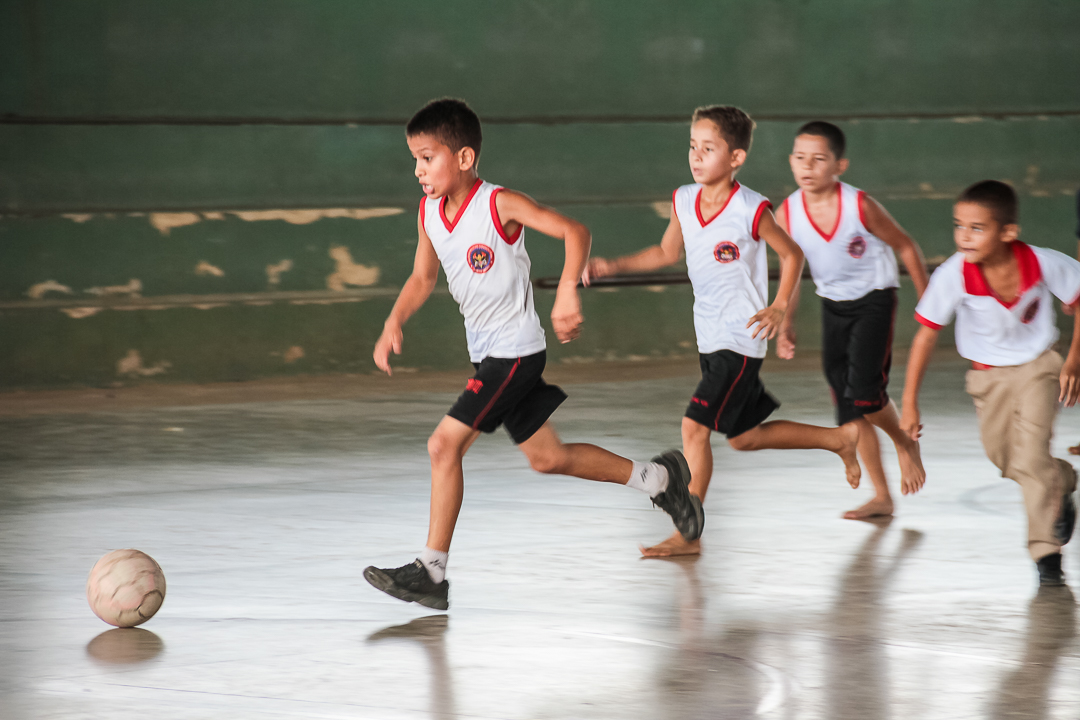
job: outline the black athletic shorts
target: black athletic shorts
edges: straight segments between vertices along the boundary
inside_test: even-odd
[[[841,425],[882,409],[889,403],[887,388],[891,366],[894,323],[897,301],[895,288],[872,291],[861,298],[850,301],[835,301],[822,298],[822,359],[824,372],[831,389],[836,407],[837,423]]]
[[[477,430],[487,433],[493,432],[501,425],[505,426],[514,442],[519,444],[529,439],[568,396],[557,386],[548,384],[541,378],[546,362],[546,350],[535,354],[519,358],[486,358],[479,364],[473,363],[476,373],[447,414]]]
[[[730,350],[722,350],[712,353],[699,355],[702,378],[687,408],[685,416],[702,425],[733,438],[761,424],[780,404],[765,388],[758,375],[763,359],[748,357]]]

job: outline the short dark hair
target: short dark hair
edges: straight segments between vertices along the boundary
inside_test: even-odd
[[[801,126],[795,136],[810,135],[822,137],[827,141],[829,148],[837,159],[843,159],[846,149],[846,139],[842,130],[834,124],[824,121],[811,121]]]
[[[441,98],[429,102],[412,117],[406,127],[406,137],[412,137],[422,134],[430,134],[456,153],[466,146],[472,148],[478,159],[481,151],[482,137],[481,125],[478,115],[462,100],[451,98]]]
[[[1016,224],[1018,220],[1018,198],[1014,189],[1006,183],[994,180],[985,180],[974,184],[963,191],[957,199],[956,203],[969,203],[976,204],[989,210],[1000,225]]]
[[[696,108],[692,117],[692,124],[704,119],[714,123],[718,128],[721,136],[727,144],[730,150],[740,149],[749,152],[752,142],[753,131],[756,125],[747,113],[738,107],[730,106],[711,105]]]

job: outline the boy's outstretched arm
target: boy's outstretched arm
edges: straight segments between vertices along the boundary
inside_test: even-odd
[[[899,256],[915,286],[917,296],[920,300],[929,282],[928,273],[924,257],[918,244],[900,227],[883,206],[871,197],[864,194],[861,198],[862,205],[860,209],[867,229],[891,247]]]
[[[438,276],[439,260],[418,216],[418,231],[419,241],[414,260],[413,271],[403,287],[384,325],[384,329],[374,348],[373,358],[377,367],[392,376],[389,358],[391,350],[396,354],[400,354],[403,340],[402,326],[424,303],[433,290]]]
[[[496,208],[507,235],[513,235],[521,225],[565,242],[565,260],[551,316],[553,328],[560,343],[567,343],[579,336],[583,317],[577,290],[577,284],[587,264],[591,245],[591,233],[583,224],[535,202],[531,197],[515,191],[501,190],[496,197]]]
[[[1080,313],[1077,309],[1076,305],[1072,305],[1074,322],[1073,334],[1068,353],[1060,375],[1060,391],[1059,402],[1063,403],[1066,408],[1075,405],[1080,395]]]
[[[802,267],[799,268],[789,301],[788,308],[780,327],[779,333],[777,337],[776,352],[780,359],[794,359],[797,339],[794,322],[800,300],[801,290]],[[787,206],[786,202],[780,205],[775,215],[777,225],[790,236],[787,213]]]
[[[588,286],[593,279],[628,272],[645,272],[659,269],[675,264],[681,259],[683,250],[683,240],[680,223],[673,207],[671,217],[660,244],[648,247],[636,253],[612,259],[593,257],[581,277],[584,285]]]
[[[804,255],[801,249],[777,223],[771,211],[767,210],[761,214],[757,232],[780,257],[780,282],[775,298],[772,304],[755,314],[747,324],[747,328],[758,324],[752,335],[755,339],[760,332],[768,339],[774,338],[780,330],[789,305],[790,300],[802,271],[804,260]]]
[[[915,441],[919,440],[922,429],[918,398],[923,379],[938,338],[939,331],[922,325],[913,340],[909,355],[904,389],[902,397],[902,409],[900,423],[901,430]]]

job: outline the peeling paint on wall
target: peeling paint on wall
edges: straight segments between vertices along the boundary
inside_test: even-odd
[[[203,276],[223,277],[226,274],[220,268],[211,264],[206,261],[200,261],[196,266],[194,271],[196,275]]]
[[[210,211],[212,212],[203,212],[202,216],[204,220],[213,220],[220,221],[225,220],[225,214],[222,212]]]
[[[358,286],[369,286],[377,283],[380,272],[378,267],[369,267],[361,264],[355,263],[348,248],[344,246],[336,246],[329,249],[329,255],[336,261],[336,271],[328,276],[326,281],[328,290],[341,291],[345,290],[347,285]]]
[[[195,224],[201,221],[198,213],[192,212],[164,213],[157,212],[150,214],[150,223],[164,236],[168,236],[172,229]]]
[[[32,286],[27,290],[26,295],[31,298],[36,299],[41,299],[47,293],[51,291],[67,294],[72,294],[73,292],[71,288],[52,280],[48,280]]]
[[[143,288],[141,281],[137,279],[131,279],[126,285],[95,287],[84,290],[87,294],[99,296],[127,295],[133,297],[139,297]]]
[[[118,376],[139,377],[145,377],[157,375],[165,373],[172,364],[167,361],[162,361],[150,367],[145,366],[139,352],[132,348],[125,356],[117,362],[116,368]]]
[[[103,308],[99,307],[73,307],[71,308],[61,308],[61,312],[74,319],[80,319],[93,316],[101,312]]]
[[[672,203],[669,201],[663,201],[661,202],[655,202],[651,204],[653,209],[658,216],[666,220],[670,220]]]
[[[77,223],[84,223],[91,219],[94,215],[87,213],[67,213],[61,215],[63,217]]]
[[[305,352],[301,346],[291,346],[283,355],[283,359],[285,363],[290,364],[295,362],[305,356]]]
[[[332,208],[328,209],[263,210],[259,211],[237,211],[229,213],[247,221],[256,221],[279,220],[298,225],[309,224],[324,218],[349,218],[359,220],[398,215],[404,212],[402,208]]]
[[[276,286],[280,284],[280,276],[284,273],[290,271],[293,267],[293,261],[290,259],[285,259],[276,264],[269,264],[265,267],[269,286]]]

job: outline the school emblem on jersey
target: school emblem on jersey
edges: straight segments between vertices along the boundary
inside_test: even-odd
[[[1032,322],[1038,313],[1040,306],[1040,301],[1037,297],[1024,311],[1021,317],[1021,322],[1025,324]]]
[[[739,259],[740,255],[738,246],[734,243],[727,241],[723,241],[716,245],[713,253],[716,260],[721,263],[727,263],[735,261]]]
[[[485,245],[481,244],[477,244],[470,247],[467,252],[467,261],[473,272],[480,274],[486,273],[493,266],[494,256],[492,249]]]
[[[850,242],[848,246],[848,251],[849,255],[856,259],[862,258],[867,248],[867,241],[861,236],[856,235]]]

